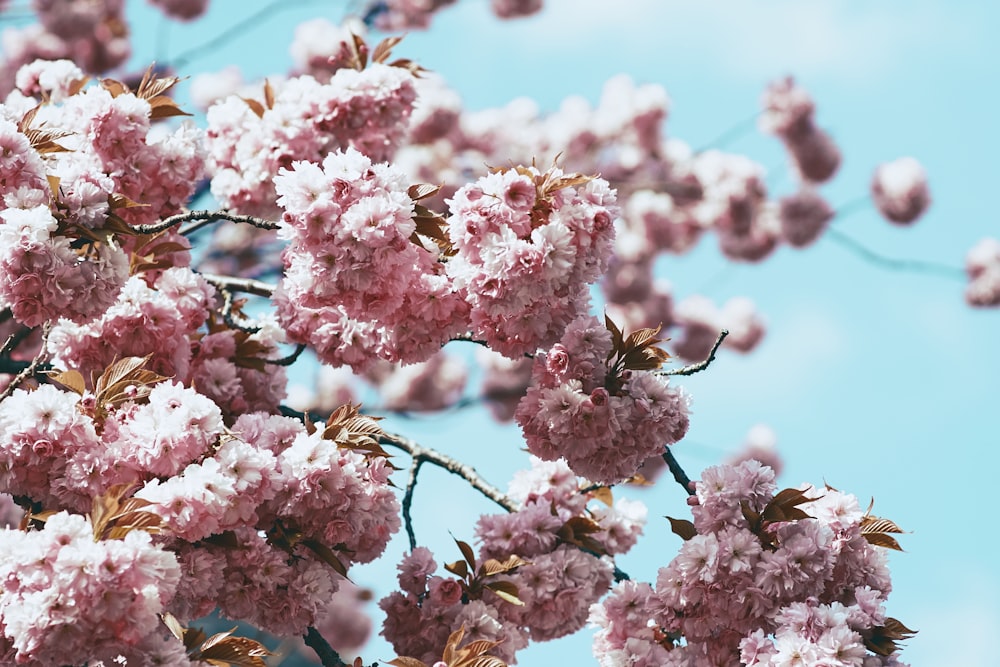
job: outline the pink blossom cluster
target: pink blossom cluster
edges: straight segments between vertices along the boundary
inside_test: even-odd
[[[871,192],[874,203],[881,214],[890,222],[900,225],[906,225],[914,222],[930,207],[931,199],[926,172],[921,164],[913,157],[904,157],[881,165],[876,168],[871,184]]]
[[[69,223],[75,223],[87,228],[102,228],[109,210],[109,197],[115,193],[141,205],[115,209],[116,214],[132,225],[151,223],[180,211],[193,192],[205,169],[204,133],[190,124],[181,124],[171,131],[151,123],[151,99],[107,85],[91,85],[76,92],[84,73],[67,61],[34,63],[21,69],[17,76],[18,89],[6,99],[6,115],[15,121],[45,98],[60,103],[40,106],[32,126],[67,135],[56,142],[68,150],[45,153],[46,174],[58,177],[59,192],[52,207]]]
[[[733,260],[755,262],[763,260],[773,252],[780,239],[780,223],[767,206],[767,190],[762,167],[745,156],[710,150],[695,156],[692,166],[693,171],[703,190],[703,196],[695,206],[694,215],[704,225],[713,227],[718,235],[720,249],[726,257]]]
[[[439,351],[426,361],[406,366],[387,364],[383,367],[377,367],[367,374],[367,379],[377,387],[382,402],[381,409],[386,411],[417,412],[428,412],[446,409],[458,403],[467,384],[469,369],[462,359]]]
[[[798,192],[780,199],[778,203],[779,209],[778,217],[780,222],[782,238],[790,245],[796,248],[803,248],[813,243],[821,235],[836,214],[827,201],[813,189],[804,186]]]
[[[153,542],[149,533],[139,530],[130,531],[123,539],[96,540],[90,523],[82,516],[61,512],[48,517],[42,530],[26,531],[0,528],[0,578],[5,584],[0,590],[0,653],[5,663],[36,667],[66,664],[68,655],[75,662],[86,663],[99,660],[111,660],[130,647],[141,643],[160,626],[159,614],[165,610],[180,580],[181,572],[174,555]]]
[[[354,56],[353,44],[354,36],[364,37],[366,33],[365,25],[359,21],[348,19],[340,26],[324,18],[317,18],[303,22],[296,27],[289,50],[293,60],[292,74],[296,76],[307,73],[321,83],[329,83],[331,76],[338,70],[345,67],[351,67]]]
[[[526,392],[531,382],[531,371],[533,364],[531,358],[510,359],[490,350],[477,348],[476,355],[477,362],[485,373],[481,383],[481,394],[494,419],[501,422],[513,421],[517,405]]]
[[[543,0],[491,0],[491,9],[496,16],[502,19],[516,18],[529,16],[538,12],[542,9],[543,4]]]
[[[969,279],[969,283],[966,288],[965,295],[966,300],[970,305],[983,307],[1000,306],[1000,240],[992,238],[981,239],[966,255],[966,269]]]
[[[354,148],[329,154],[320,165],[296,161],[291,169],[281,171],[275,179],[279,205],[285,209],[280,236],[292,241],[284,252],[285,274],[274,297],[279,321],[292,341],[310,344],[323,362],[363,370],[378,358],[409,363],[427,359],[448,340],[467,328],[468,306],[452,286],[436,253],[415,240],[414,206],[402,172],[389,164],[375,163]]]
[[[707,468],[698,484],[693,508],[693,536],[688,535],[677,556],[659,572],[655,589],[647,584],[627,582],[617,587],[610,597],[592,609],[591,622],[599,628],[593,648],[602,665],[631,664],[636,666],[734,664],[761,665],[815,664],[844,665],[897,665],[895,658],[868,654],[863,641],[887,620],[882,607],[891,588],[884,552],[870,544],[861,531],[862,512],[855,497],[827,488],[801,487],[806,501],[797,505],[809,518],[751,524],[748,512],[759,513],[775,498],[774,473],[754,460],[735,465]]]
[[[614,237],[614,221],[618,214],[614,192],[603,179],[566,175],[556,166],[544,173],[532,167],[496,171],[459,190],[450,201],[449,236],[457,252],[447,263],[448,274],[471,307],[472,331],[493,349],[512,358],[555,343],[570,322],[587,311],[590,301],[588,284],[595,282],[606,269]]]
[[[202,16],[207,9],[209,0],[149,0],[149,2],[163,11],[166,16],[179,20],[188,21],[196,19]]]
[[[239,97],[229,97],[209,108],[207,138],[213,193],[223,206],[243,213],[265,217],[280,214],[274,203],[277,195],[272,181],[282,168],[289,168],[298,160],[320,164],[325,156],[339,149],[355,148],[377,162],[389,159],[406,135],[408,121],[416,95],[413,75],[405,68],[373,63],[361,71],[351,68],[339,68],[325,85],[308,75],[294,77],[274,87],[273,98],[251,104]]]
[[[4,152],[0,164],[0,237],[4,241],[0,260],[0,303],[12,309],[16,318],[31,327],[63,317],[80,325],[100,315],[113,304],[130,272],[128,253],[139,251],[148,255],[150,239],[111,231],[112,216],[138,225],[178,212],[192,192],[204,165],[199,132],[188,125],[154,138],[150,133],[151,103],[131,93],[120,92],[109,86],[94,86],[75,92],[83,73],[69,61],[31,64],[18,71],[17,89],[0,108],[0,144]],[[181,266],[187,262],[186,244],[175,234],[167,234],[158,243],[174,242],[173,263]],[[142,206],[122,206],[121,201],[141,202]],[[43,98],[51,103],[34,108]]]
[[[583,316],[572,322],[559,342],[547,351],[536,355],[533,367],[533,384],[518,406],[515,417],[523,432],[530,452],[546,461],[564,458],[575,473],[599,483],[614,483],[632,476],[644,461],[683,437],[688,427],[688,396],[681,390],[670,386],[666,378],[647,371],[618,371],[609,367],[613,348],[611,333],[593,317]]]
[[[128,262],[124,253],[110,244],[94,245],[85,250],[75,248],[72,238],[58,234],[58,223],[47,204],[28,208],[8,208],[0,212],[0,304],[11,309],[16,319],[27,326],[37,326],[60,317],[79,322],[85,322],[106,309],[113,303],[128,274]]]
[[[455,0],[375,0],[371,5],[366,20],[371,21],[378,30],[390,32],[425,29],[429,27],[433,14],[442,8],[454,4]]]
[[[97,74],[106,72],[124,63],[131,54],[128,29],[124,15],[124,0],[92,0],[85,2],[73,0],[34,0],[32,4],[40,22],[20,28],[6,28],[3,34],[2,43],[3,56],[0,60],[0,96],[8,93],[13,87],[15,74],[20,67],[37,60],[53,61],[63,59],[73,61],[89,73]]]
[[[693,295],[678,303],[674,312],[675,321],[680,330],[680,335],[672,343],[672,349],[680,358],[693,362],[706,359],[721,330],[726,329],[729,333],[724,342],[725,346],[741,353],[750,353],[763,338],[766,330],[764,321],[759,314],[753,301],[745,297],[732,297],[720,309],[708,297]]]
[[[164,580],[162,603],[180,618],[193,618],[219,606],[224,615],[253,623],[275,634],[300,634],[320,616],[337,582],[324,550],[334,549],[342,565],[370,561],[379,556],[400,524],[398,503],[388,481],[390,469],[383,457],[371,457],[324,437],[320,429],[309,433],[301,421],[258,413],[243,414],[227,430],[221,410],[210,398],[180,384],[164,380],[154,385],[143,400],[120,397],[109,403],[87,391],[81,395],[45,384],[33,391],[17,389],[0,406],[0,492],[25,497],[49,510],[90,511],[92,500],[119,483],[139,485],[135,497],[151,504],[147,508],[162,519],[168,539],[163,547],[178,554],[184,585]],[[0,626],[14,627],[0,606]],[[48,646],[60,636],[52,634],[37,640]],[[47,585],[47,595],[60,594],[58,588]],[[137,639],[149,632],[139,623]]]
[[[139,275],[129,278],[116,300],[98,319],[86,324],[76,324],[62,320],[52,328],[50,338],[52,349],[56,351],[55,362],[62,367],[78,370],[87,378],[94,372],[100,373],[115,360],[123,357],[152,355],[146,367],[164,375],[181,379],[189,377],[193,355],[190,337],[203,325],[214,302],[215,291],[204,279],[187,268],[168,268],[150,285]]]
[[[832,178],[841,163],[841,153],[829,134],[815,124],[814,115],[815,107],[811,96],[790,77],[772,82],[762,97],[763,113],[760,120],[760,129],[778,137],[784,144],[802,179],[812,183],[822,183]]]
[[[545,462],[533,457],[530,469],[517,473],[510,487],[509,497],[520,505],[513,513],[481,516],[475,531],[480,542],[479,559],[503,561],[515,555],[528,562],[488,580],[481,598],[471,599],[457,579],[433,575],[437,567],[429,550],[419,547],[405,557],[399,567],[399,589],[379,602],[387,616],[381,633],[392,642],[398,653],[430,662],[439,659],[449,634],[464,624],[468,638],[501,642],[491,652],[507,662],[514,662],[516,652],[531,641],[545,641],[576,632],[585,624],[589,609],[611,586],[613,567],[608,556],[625,552],[634,545],[646,520],[646,508],[640,503],[620,499],[612,505],[596,505],[590,494],[580,491],[578,479],[563,462]],[[593,527],[592,538],[586,546],[565,541],[566,527],[583,520]],[[516,592],[523,605],[511,603],[490,592],[489,581],[499,581]]]

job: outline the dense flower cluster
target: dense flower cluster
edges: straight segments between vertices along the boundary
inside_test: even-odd
[[[753,460],[736,465],[707,468],[698,484],[692,524],[678,555],[659,572],[655,588],[643,583],[625,582],[591,612],[591,622],[599,628],[593,648],[602,665],[629,664],[639,666],[734,664],[759,665],[818,664],[837,666],[897,665],[895,658],[869,653],[869,641],[888,621],[882,608],[891,587],[883,550],[870,544],[860,528],[865,517],[854,497],[829,488],[819,489],[809,486],[775,495],[774,472]]]
[[[532,371],[533,384],[519,404],[514,416],[523,431],[530,452],[545,460],[565,459],[575,473],[597,482],[615,483],[633,475],[645,460],[663,451],[664,447],[681,439],[688,429],[688,398],[682,390],[669,386],[667,379],[649,372],[625,370],[609,366],[614,353],[611,333],[593,317],[585,316],[572,322],[559,342],[546,352],[536,355]]]
[[[498,170],[459,190],[449,202],[452,216],[449,222],[449,235],[456,252],[447,265],[448,274],[471,307],[472,331],[492,348],[512,358],[555,343],[570,322],[586,312],[590,302],[588,284],[595,282],[606,269],[614,236],[614,221],[618,214],[614,194],[605,180],[565,174],[555,167],[544,173],[532,167]]]
[[[416,96],[413,75],[405,68],[373,63],[364,69],[340,68],[325,85],[308,75],[292,78],[276,86],[274,91],[266,84],[265,101],[251,103],[237,96],[228,97],[209,108],[207,139],[213,193],[224,207],[266,217],[277,214],[274,179],[282,168],[290,168],[295,161],[322,162],[325,156],[339,149],[355,148],[377,162],[389,159],[405,136],[409,117]]]
[[[640,503],[620,499],[612,505],[596,505],[591,494],[580,490],[576,476],[563,462],[544,462],[533,457],[531,470],[517,473],[510,486],[509,497],[520,505],[513,513],[481,516],[475,531],[480,542],[479,558],[486,572],[494,572],[469,586],[467,581],[434,575],[437,566],[429,549],[418,547],[398,565],[400,590],[379,601],[387,616],[382,632],[400,654],[432,662],[438,658],[450,633],[464,624],[469,638],[500,642],[492,652],[508,663],[530,641],[545,641],[573,633],[585,625],[589,609],[611,586],[613,567],[608,556],[624,553],[634,545],[646,520],[646,508]],[[515,596],[521,604],[499,596],[497,590]],[[500,565],[516,561],[513,567]]]
[[[292,341],[309,343],[324,362],[362,370],[379,358],[407,363],[428,359],[441,345],[466,327],[468,307],[457,291],[453,289],[436,252],[428,249],[415,237],[414,205],[401,171],[387,164],[377,164],[355,149],[328,154],[321,165],[300,161],[274,178],[280,206],[285,209],[280,235],[292,241],[284,252],[285,275],[275,296],[279,321]]]
[[[802,179],[807,182],[821,183],[830,179],[838,169],[841,161],[841,154],[830,135],[816,125],[813,117],[815,107],[810,95],[796,83],[791,76],[771,84],[765,92],[762,101],[764,109],[760,122],[761,129],[776,136],[782,140]]]
[[[149,532],[133,531],[120,540],[96,540],[90,523],[82,516],[61,512],[48,517],[43,530],[27,531],[0,529],[0,579],[5,583],[0,592],[0,652],[8,664],[21,664],[30,667],[65,664],[68,656],[82,663],[99,660],[111,660],[129,647],[138,644],[157,629],[160,614],[173,596],[181,576],[180,568],[173,554],[152,542]]]
[[[11,308],[16,319],[31,327],[62,317],[81,324],[103,313],[115,301],[131,270],[127,253],[145,248],[152,240],[130,233],[126,223],[142,224],[179,211],[193,190],[204,166],[199,131],[187,126],[154,137],[150,132],[153,96],[127,92],[113,82],[82,89],[83,73],[69,61],[28,65],[17,72],[17,88],[0,107],[0,193],[3,203],[0,212],[0,305]],[[185,263],[186,246],[177,244],[176,264]],[[36,107],[42,99],[51,103]]]

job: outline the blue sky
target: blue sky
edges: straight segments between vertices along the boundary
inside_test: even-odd
[[[826,238],[804,251],[782,249],[762,266],[735,266],[722,259],[708,238],[690,256],[662,261],[657,272],[673,281],[677,296],[703,292],[720,302],[738,294],[752,297],[768,322],[768,336],[752,356],[723,353],[709,371],[684,381],[694,398],[691,434],[674,451],[691,476],[735,450],[749,427],[761,421],[774,427],[786,467],[780,483],[822,482],[876,501],[875,512],[912,531],[901,539],[907,553],[891,555],[895,587],[887,612],[920,632],[902,654],[910,664],[986,665],[996,661],[992,635],[1000,625],[1000,581],[993,493],[1000,464],[997,399],[1000,393],[1000,311],[974,311],[962,302],[963,280],[934,275],[894,272],[870,265]],[[782,0],[687,2],[668,0],[549,0],[541,16],[502,24],[489,14],[485,0],[463,0],[438,15],[430,32],[410,34],[396,52],[442,74],[472,108],[500,105],[524,95],[550,110],[571,93],[597,100],[604,80],[620,72],[665,86],[673,101],[666,132],[699,148],[755,113],[766,82],[792,73],[816,97],[819,121],[838,141],[846,159],[835,181],[822,190],[836,207],[865,194],[876,163],[913,154],[929,172],[935,204],[912,229],[893,228],[869,208],[836,221],[837,228],[885,256],[933,261],[961,269],[965,252],[983,236],[1000,236],[995,200],[1000,135],[995,125],[1000,56],[991,28],[1000,25],[1000,5],[981,2]],[[494,428],[483,413],[475,410],[451,417],[389,424],[470,462],[501,487],[525,459],[516,428]],[[293,25],[315,14],[338,20],[346,3],[314,3],[279,13],[179,74],[192,75],[236,62],[252,77],[284,72]],[[456,479],[424,467],[415,502],[418,537],[447,561],[456,557],[447,531],[469,539],[477,513],[493,510]],[[233,0],[215,0],[208,21],[169,28],[169,42],[159,41],[159,19],[140,2],[128,3],[136,34],[136,65],[169,57],[216,34],[235,21]],[[686,512],[680,487],[667,485],[638,494],[651,508],[647,538],[620,565],[634,576],[651,580],[680,544],[660,517]],[[749,155],[769,168],[769,184],[779,195],[794,188],[776,141],[751,132],[725,147]],[[520,664],[591,664],[588,633],[522,652]],[[384,592],[395,562],[357,573],[358,582]],[[366,660],[392,658],[391,649],[376,642],[365,654]]]

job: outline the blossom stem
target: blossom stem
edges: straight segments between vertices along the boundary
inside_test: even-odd
[[[890,270],[939,275],[946,277],[964,280],[966,276],[965,271],[957,267],[926,261],[898,259],[887,257],[871,250],[850,236],[834,228],[829,228],[824,234],[838,244],[847,249],[865,261],[876,266]]]
[[[42,340],[40,348],[38,352],[32,361],[12,379],[5,389],[0,394],[0,401],[4,400],[10,396],[21,382],[34,374],[42,363],[42,359],[47,355],[47,347],[48,337],[51,330],[51,323],[46,323],[43,329]]]
[[[402,502],[402,515],[410,546],[411,553],[417,546],[415,532],[412,523],[411,510],[413,495],[417,480],[420,467],[427,459],[418,456],[414,456],[409,470],[409,474],[404,495]]]
[[[517,506],[495,487],[484,480],[474,468],[437,451],[423,447],[411,440],[396,434],[384,433],[379,439],[380,444],[391,446],[406,452],[412,457],[422,459],[464,479],[475,489],[508,512],[513,512],[517,510]]]
[[[707,369],[714,360],[717,352],[722,343],[729,333],[727,329],[722,329],[714,343],[707,357],[703,360],[694,364],[689,365],[679,369],[674,369],[656,372],[657,375],[670,376],[676,375],[689,376]]]

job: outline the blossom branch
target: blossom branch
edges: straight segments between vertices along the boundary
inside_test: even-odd
[[[664,461],[667,465],[675,481],[683,487],[690,497],[695,495],[694,486],[690,479],[675,458],[670,448],[666,447],[662,457]]]
[[[36,330],[28,326],[23,326],[9,336],[0,349],[0,357],[8,356],[29,336]]]
[[[412,457],[422,459],[464,479],[475,489],[508,512],[513,512],[517,510],[517,506],[501,492],[483,479],[475,469],[437,451],[423,447],[411,440],[396,434],[384,433],[379,439],[380,444],[391,446],[406,452]]]
[[[47,347],[48,337],[51,330],[51,323],[46,323],[43,329],[42,340],[40,348],[33,360],[22,370],[17,374],[0,394],[0,401],[4,400],[12,394],[18,385],[37,371],[42,363],[42,359],[47,355]]]
[[[307,632],[303,638],[306,645],[313,649],[313,650],[319,658],[323,667],[349,667],[314,626],[309,626]]]
[[[291,366],[299,358],[306,348],[307,346],[300,343],[292,353],[284,357],[277,359],[265,359],[263,363],[268,364],[282,366]]]
[[[167,230],[175,226],[190,222],[191,224],[181,229],[180,233],[185,236],[207,225],[220,220],[250,225],[263,230],[274,230],[279,228],[279,224],[251,216],[245,215],[233,214],[226,211],[218,211],[198,210],[179,214],[168,217],[156,223],[136,226],[134,230],[141,234],[156,234]]]
[[[656,372],[657,375],[669,376],[678,375],[688,376],[704,370],[714,361],[717,352],[722,343],[729,333],[727,329],[722,329],[714,343],[707,357],[700,362],[683,367],[684,368],[659,371]]]
[[[249,278],[240,278],[202,273],[201,276],[218,289],[223,290],[229,290],[252,294],[270,299],[277,287],[275,285],[262,281]]]
[[[414,489],[417,481],[419,470],[426,459],[415,456],[411,463],[409,474],[402,503],[402,515],[410,546],[411,552],[416,549],[417,545],[415,534],[412,523],[411,510]]]
[[[966,275],[964,270],[957,267],[926,261],[898,259],[887,257],[871,250],[850,236],[836,229],[832,228],[827,230],[826,235],[838,244],[849,250],[868,263],[890,270],[939,275],[964,281]]]
[[[228,289],[220,289],[223,299],[223,306],[221,312],[224,322],[231,328],[236,329],[251,334],[257,333],[260,329],[259,327],[243,325],[235,321],[233,316],[234,300],[234,296],[232,291]]]
[[[320,2],[325,0],[300,0],[296,1],[282,0],[275,0],[240,21],[235,23],[214,38],[187,50],[172,59],[170,63],[175,70],[181,70],[194,61],[215,51],[226,43],[245,35],[250,28],[263,23],[272,15],[288,9],[292,9],[305,4],[311,4]]]

